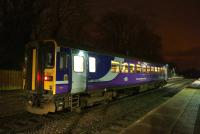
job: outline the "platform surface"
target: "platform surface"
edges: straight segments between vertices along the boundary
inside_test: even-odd
[[[166,102],[155,109],[148,113],[140,119],[132,124],[121,132],[121,134],[200,134],[200,89],[185,88],[180,92]]]

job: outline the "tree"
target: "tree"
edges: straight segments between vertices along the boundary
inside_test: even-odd
[[[109,14],[103,17],[101,24],[101,28],[103,29],[104,35],[106,39],[106,43],[110,45],[111,47],[109,48],[117,52],[123,53],[121,48],[125,46],[127,46],[127,44],[129,44],[131,32],[128,32],[129,30],[132,26],[129,22],[129,17],[122,14],[117,14],[112,12],[112,13]]]
[[[20,68],[20,66],[18,62],[23,60],[24,50],[24,45],[29,39],[30,34],[32,30],[31,29],[31,24],[32,14],[31,9],[32,11],[32,5],[31,1],[23,0],[17,0],[19,1],[13,0],[1,0],[0,3],[0,38],[1,46],[0,59],[1,61],[0,66],[4,68]]]
[[[67,37],[78,42],[81,40],[82,36],[82,31],[85,24],[88,20],[88,17],[86,9],[86,1],[84,0],[64,0],[66,1],[58,0],[52,0],[44,3],[41,7],[42,8],[37,8],[39,3],[40,6],[42,4],[38,1],[35,5],[35,9],[37,10],[38,14],[34,24],[33,25],[33,30],[34,30],[32,35],[33,39],[50,38],[65,38]],[[44,0],[42,1],[46,1],[48,0]]]
[[[159,61],[161,58],[161,46],[162,48],[161,39],[157,34],[156,35],[150,27],[147,20],[140,16],[135,14],[132,15],[122,14],[112,12],[112,13],[108,14],[104,16],[101,22],[101,29],[103,29],[103,31],[105,39],[107,46],[110,46],[110,49],[114,51],[125,55],[134,56],[139,58],[143,58],[148,60]]]
[[[162,61],[162,42],[161,37],[160,37],[156,34],[151,31],[152,30],[146,29],[144,29],[140,31],[137,36],[136,41],[136,45],[134,51],[133,50],[134,56],[143,58],[148,60],[152,60],[158,62]]]
[[[76,42],[80,42],[84,38],[82,30],[85,24],[88,20],[86,6],[86,0],[64,0],[66,1],[58,0],[0,0],[0,41],[3,46],[0,50],[0,59],[1,61],[0,66],[7,68],[20,68],[20,64],[23,63],[24,55],[24,47],[27,42],[31,40],[57,38],[70,38]]]

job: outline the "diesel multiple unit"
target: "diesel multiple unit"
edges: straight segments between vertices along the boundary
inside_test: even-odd
[[[78,110],[82,107],[89,106],[104,101],[108,101],[118,97],[118,96],[126,94],[131,94],[162,86],[166,83],[167,75],[167,66],[163,64],[158,64],[132,58],[114,55],[114,54],[103,53],[82,49],[69,48],[67,43],[53,40],[45,40],[43,41],[34,41],[27,44],[25,61],[26,63],[25,76],[25,87],[28,91],[29,100],[27,106],[27,110],[33,113],[44,114],[51,112],[59,111],[63,109]]]

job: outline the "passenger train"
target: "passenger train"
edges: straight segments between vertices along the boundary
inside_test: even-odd
[[[154,63],[149,62],[133,58],[120,56],[113,54],[99,52],[82,49],[73,48],[65,42],[56,40],[45,40],[41,41],[34,41],[27,44],[25,60],[26,65],[25,74],[25,89],[27,89],[28,96],[27,111],[38,114],[46,114],[50,112],[60,111],[64,109],[68,109],[72,111],[79,111],[82,107],[91,106],[97,103],[109,101],[123,95],[131,94],[162,86],[166,83],[167,77],[167,65]]]

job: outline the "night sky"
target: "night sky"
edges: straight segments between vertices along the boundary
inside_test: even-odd
[[[191,68],[200,69],[200,37],[199,38],[200,32],[200,0],[136,0],[107,0],[95,1],[91,0],[91,13],[94,17],[99,18],[97,17],[111,11],[127,13],[128,14],[135,13],[135,12],[141,15],[148,16],[152,19],[155,26],[156,32],[162,37],[163,43],[163,54],[164,58],[167,62],[171,62],[175,63],[179,69],[187,69]]]

